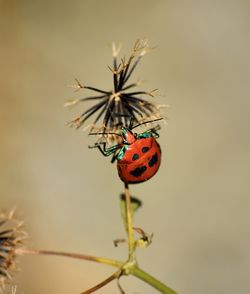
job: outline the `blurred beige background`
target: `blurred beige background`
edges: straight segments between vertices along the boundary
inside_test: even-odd
[[[134,78],[147,79],[146,89],[159,88],[161,95],[156,102],[170,105],[167,114],[169,118],[168,125],[162,128],[160,141],[163,151],[162,166],[156,177],[146,183],[131,187],[132,193],[144,201],[144,206],[137,214],[135,224],[154,234],[153,244],[146,250],[139,250],[138,257],[140,265],[180,293],[187,294],[220,294],[237,293],[246,294],[250,292],[250,212],[249,154],[250,142],[249,134],[250,30],[250,4],[249,0],[175,1],[166,0],[150,1],[113,1],[81,0],[67,1],[1,0],[0,5],[0,114],[1,128],[0,163],[0,209],[9,209],[17,205],[19,216],[24,219],[30,236],[29,245],[35,247],[87,253],[118,258],[126,258],[126,247],[113,248],[112,239],[125,236],[118,208],[118,195],[123,190],[114,167],[98,153],[87,148],[90,141],[86,133],[67,128],[64,124],[86,107],[81,105],[72,110],[61,107],[67,99],[81,97],[68,88],[75,76],[85,83],[111,89],[111,75],[106,66],[112,63],[110,45],[113,40],[124,43],[122,55],[127,55],[136,38],[148,38],[151,45],[156,45],[157,49],[147,55],[136,71]],[[77,293],[95,284],[113,272],[112,268],[86,262],[49,257],[24,257],[18,262],[21,269],[14,282],[18,285],[19,293],[36,294],[58,293],[62,294]],[[153,294],[158,292],[133,277],[121,279],[122,284],[127,293]],[[97,293],[119,293],[115,282]]]

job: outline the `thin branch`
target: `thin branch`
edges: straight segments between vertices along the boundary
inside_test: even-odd
[[[119,277],[120,277],[121,271],[118,271],[116,272],[106,279],[100,283],[99,283],[95,286],[83,292],[80,293],[82,294],[89,294],[94,292],[98,290]]]
[[[61,256],[78,259],[83,260],[91,261],[108,265],[113,266],[117,268],[121,268],[123,264],[123,262],[107,258],[93,256],[89,255],[73,253],[47,250],[41,250],[25,248],[17,248],[15,252],[16,254],[23,255],[46,255]]]
[[[48,250],[40,250],[24,248],[18,248],[15,250],[15,254],[20,255],[46,255],[61,256],[78,259],[83,260],[91,261],[108,265],[118,268],[119,270],[107,279],[98,285],[102,284],[104,287],[108,283],[117,278],[118,280],[123,273],[127,275],[132,275],[142,280],[153,287],[158,290],[162,293],[169,294],[177,294],[176,292],[152,276],[144,271],[134,264],[129,263],[129,261],[126,263],[120,262],[122,261],[112,260],[112,259],[93,256],[82,254],[71,253],[54,251]],[[89,293],[93,293],[91,292],[82,292],[86,294]],[[127,196],[129,196],[128,191],[127,192]],[[92,289],[88,290],[89,291]]]
[[[120,278],[122,274],[122,271],[121,274],[117,279],[117,285],[119,290],[121,294],[125,294],[125,292],[122,287],[120,283]]]

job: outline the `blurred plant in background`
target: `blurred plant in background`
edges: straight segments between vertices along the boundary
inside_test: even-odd
[[[16,269],[16,252],[19,247],[21,247],[26,234],[22,230],[22,225],[23,223],[17,220],[14,215],[14,209],[8,213],[0,213],[0,293],[4,293],[5,285],[12,280],[12,274]]]

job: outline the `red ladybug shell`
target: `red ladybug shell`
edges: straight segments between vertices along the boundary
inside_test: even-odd
[[[150,137],[146,138],[141,138],[134,140],[136,141],[128,146],[123,157],[117,161],[117,165],[119,176],[123,182],[128,183],[140,183],[145,181],[153,177],[158,170],[160,165],[161,159],[161,150],[159,145],[154,137]]]

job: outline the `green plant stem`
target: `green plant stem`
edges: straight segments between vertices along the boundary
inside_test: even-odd
[[[61,252],[49,250],[32,249],[26,248],[18,248],[15,250],[15,254],[20,255],[45,255],[60,256],[77,259],[91,261],[112,266],[119,269],[122,274],[122,269],[127,267],[128,271],[127,272],[128,275],[132,275],[142,280],[153,287],[158,290],[162,293],[169,294],[177,294],[177,293],[155,278],[141,269],[135,264],[127,262],[128,263],[124,262],[107,258],[99,257],[83,254],[71,253],[65,252]],[[118,272],[111,276],[113,277],[117,277]],[[106,281],[109,279],[105,280]]]
[[[131,201],[129,192],[129,188],[127,183],[125,183],[125,192],[126,210],[127,226],[128,234],[129,260],[134,260],[134,249],[135,244],[134,235],[132,224],[131,205]]]
[[[113,280],[118,278],[123,275],[132,275],[142,280],[153,287],[158,290],[162,293],[169,294],[178,294],[167,286],[155,278],[138,267],[136,262],[135,255],[135,242],[133,228],[132,224],[131,203],[128,184],[125,184],[125,190],[126,212],[127,225],[128,241],[128,259],[125,263],[120,261],[102,257],[91,256],[91,255],[72,253],[64,252],[48,250],[44,250],[24,248],[17,248],[15,253],[21,255],[46,255],[61,256],[84,260],[91,261],[112,266],[119,269],[118,271],[108,278],[94,287],[82,293],[91,293],[104,286]]]
[[[177,292],[176,292],[158,280],[135,265],[135,266],[131,268],[130,273],[134,276],[142,280],[153,287],[158,290],[162,293],[169,294],[177,294]]]

